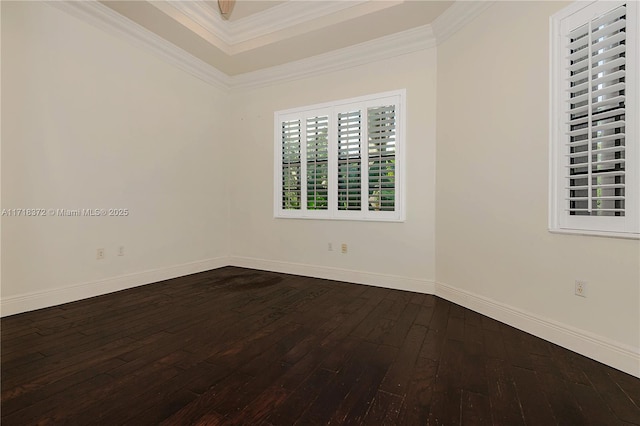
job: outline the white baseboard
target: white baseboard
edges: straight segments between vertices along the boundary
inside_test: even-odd
[[[553,343],[578,353],[640,378],[640,349],[619,343],[602,336],[596,335],[559,322],[543,318],[537,315],[443,283],[435,283],[435,295],[504,323]]]
[[[270,260],[245,257],[232,257],[229,258],[230,265],[234,266],[278,272],[347,282],[388,288],[422,293],[433,294],[434,290],[434,281],[391,275],[329,267]]]
[[[219,268],[228,265],[228,259],[224,257],[219,257],[162,268],[84,283],[59,288],[7,297],[0,300],[0,316],[6,316],[53,306],[96,296],[182,276]]]
[[[0,301],[0,317],[52,306],[164,280],[228,266],[234,266],[348,282],[435,295],[583,355],[640,378],[640,350],[585,331],[537,315],[449,285],[428,280],[330,267],[254,258],[231,256],[210,259],[86,283],[55,289],[4,298]]]
[[[543,318],[537,315],[443,283],[397,276],[287,262],[243,257],[229,257],[230,265],[242,267],[328,279],[416,292],[432,294],[477,312],[531,334],[640,378],[640,353],[637,349],[559,322]]]

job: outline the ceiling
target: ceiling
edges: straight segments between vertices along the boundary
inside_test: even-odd
[[[241,1],[236,1],[233,7],[232,12],[228,18],[231,21],[235,21],[266,10],[275,6],[286,2],[286,0],[239,0]],[[204,1],[217,12],[218,10],[218,4],[217,0]]]
[[[404,0],[259,0],[238,0],[227,20],[221,17],[216,1],[159,0],[147,1],[110,1],[100,1],[105,6],[140,25],[206,63],[230,76],[234,76],[308,58],[430,24],[452,5],[453,1]]]

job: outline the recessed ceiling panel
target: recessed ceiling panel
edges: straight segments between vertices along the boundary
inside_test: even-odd
[[[228,75],[237,75],[314,56],[429,24],[447,9],[454,2],[450,1],[356,0],[337,1],[315,0],[263,1],[237,0],[229,20],[221,19],[216,1],[195,1],[155,0],[150,2],[142,1],[104,1],[103,4]]]

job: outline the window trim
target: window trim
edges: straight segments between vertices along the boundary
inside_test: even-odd
[[[385,92],[278,111],[274,112],[274,218],[370,221],[395,222],[403,222],[407,219],[405,215],[406,135],[406,89]],[[368,108],[382,105],[386,102],[396,106],[395,150],[395,198],[393,211],[370,211],[364,195],[368,189],[368,180],[362,172],[361,189],[363,204],[360,211],[337,210],[337,193],[336,180],[338,175],[337,162],[338,151],[337,136],[332,129],[336,129],[338,112],[357,107],[364,111]],[[329,206],[327,210],[306,210],[306,177],[302,185],[301,210],[286,209],[282,207],[282,145],[281,122],[298,118],[302,121],[317,113],[329,116],[328,152],[329,156],[329,188],[328,192]],[[366,121],[363,116],[362,122],[364,126],[361,143],[361,158],[362,164],[368,163],[368,143]],[[306,138],[301,133],[301,162],[306,163]],[[306,165],[301,168],[301,175],[306,176]]]
[[[638,75],[640,71],[640,45],[638,41],[640,22],[640,8],[635,1],[620,1],[614,2],[598,0],[590,2],[574,2],[550,17],[549,96],[549,200],[548,223],[549,231],[553,233],[575,234],[634,239],[640,239],[640,118],[640,79]],[[566,164],[564,160],[565,116],[566,108],[561,108],[565,102],[565,56],[562,27],[564,21],[579,13],[599,15],[584,9],[601,7],[611,10],[626,3],[627,10],[627,33],[626,42],[628,52],[632,52],[628,61],[625,79],[627,86],[625,105],[625,131],[626,135],[625,156],[628,165],[625,169],[625,217],[585,216],[573,216],[569,219],[564,209],[566,184],[563,170]]]

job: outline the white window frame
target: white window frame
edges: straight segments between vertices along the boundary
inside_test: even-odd
[[[406,89],[392,91],[280,111],[274,112],[274,218],[314,219],[405,222],[405,169]],[[368,143],[367,124],[364,114],[362,118],[361,139],[361,210],[339,210],[337,182],[338,172],[338,152],[337,121],[338,113],[358,109],[365,114],[368,108],[395,104],[395,134],[394,211],[369,211],[368,192]],[[285,209],[282,205],[282,139],[281,126],[283,122],[298,119],[303,122],[306,118],[325,115],[329,116],[329,126],[328,139],[329,153],[328,210],[307,210],[306,175],[306,137],[304,130],[301,135],[301,175],[305,177],[301,187],[301,209]]]
[[[638,43],[640,19],[640,8],[636,1],[609,1],[597,0],[590,2],[574,2],[554,15],[550,19],[550,149],[549,208],[549,231],[554,232],[639,239],[640,235],[640,169],[640,44]],[[567,186],[566,169],[568,163],[565,142],[568,130],[567,117],[568,101],[567,69],[569,63],[566,57],[566,36],[572,29],[626,3],[626,26],[625,123],[625,216],[587,216],[569,215],[566,203]]]

